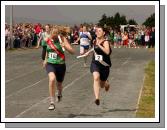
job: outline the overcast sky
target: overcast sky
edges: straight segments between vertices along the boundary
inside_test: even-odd
[[[155,6],[153,5],[16,5],[14,6],[13,7],[13,12],[14,18],[28,18],[40,20],[46,20],[51,21],[56,23],[60,23],[60,22],[68,24],[72,24],[76,23],[77,24],[85,22],[91,22],[95,23],[99,21],[101,17],[104,13],[108,16],[114,16],[117,11],[121,14],[119,15],[125,15],[128,21],[130,19],[134,19],[136,20],[138,24],[142,24],[145,20],[148,17],[153,13],[155,12]],[[5,6],[5,16],[8,17],[10,16],[9,12],[9,6]]]

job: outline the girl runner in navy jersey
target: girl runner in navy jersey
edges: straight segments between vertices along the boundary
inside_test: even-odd
[[[110,55],[112,51],[111,48],[109,41],[105,39],[105,29],[103,27],[99,26],[96,30],[96,35],[97,37],[95,41],[94,40],[93,48],[94,48],[92,52],[93,52],[93,55],[90,70],[93,75],[93,81],[94,81],[93,85],[95,97],[95,101],[96,105],[100,105],[100,97],[99,99],[100,91],[100,87],[103,88],[105,88],[106,91],[108,91],[110,86],[108,80],[107,80],[109,75],[111,64]],[[89,51],[84,55],[88,55],[91,51]]]

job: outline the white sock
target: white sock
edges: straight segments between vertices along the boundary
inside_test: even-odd
[[[53,103],[53,105],[55,101],[55,97],[50,97],[50,103]]]

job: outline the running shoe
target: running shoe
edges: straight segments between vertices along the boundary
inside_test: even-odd
[[[100,100],[98,99],[96,99],[95,102],[96,105],[100,105]]]
[[[57,99],[58,102],[62,101],[62,95],[58,95],[57,97],[58,101]]]
[[[54,103],[51,103],[48,108],[48,110],[54,110],[55,108],[55,107]]]

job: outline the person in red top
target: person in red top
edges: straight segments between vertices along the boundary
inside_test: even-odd
[[[128,35],[126,31],[125,31],[123,35],[122,36],[123,42],[123,46],[125,46],[127,48],[129,40],[128,39]]]
[[[41,25],[39,23],[35,25],[34,28],[36,34],[39,34],[41,31]]]
[[[41,30],[41,26],[38,22],[38,24],[34,25],[34,28],[35,36],[33,36],[37,38],[37,43],[40,37]]]

